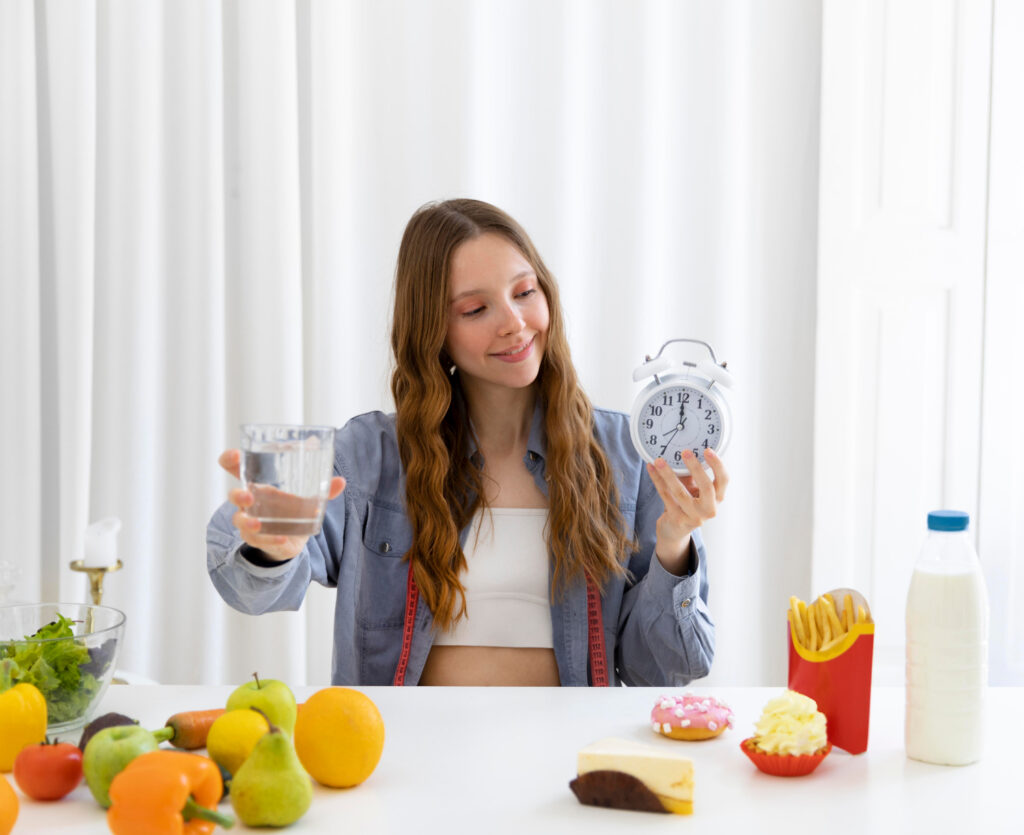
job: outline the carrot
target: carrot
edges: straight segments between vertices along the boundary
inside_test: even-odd
[[[174,736],[168,741],[177,748],[191,750],[205,747],[209,730],[215,720],[227,711],[223,708],[182,712],[170,717],[164,725],[174,730]]]

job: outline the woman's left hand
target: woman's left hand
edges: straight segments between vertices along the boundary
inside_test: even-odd
[[[716,515],[718,503],[723,501],[729,479],[722,460],[709,448],[705,453],[705,459],[712,469],[713,479],[689,449],[683,452],[684,462],[691,475],[683,477],[677,476],[663,459],[657,459],[654,465],[647,464],[648,472],[665,506],[665,512],[657,519],[655,553],[667,571],[678,576],[688,573],[690,536],[694,530]]]

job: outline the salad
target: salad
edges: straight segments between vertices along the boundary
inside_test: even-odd
[[[48,718],[51,724],[73,720],[84,714],[101,687],[100,678],[112,661],[116,646],[115,640],[111,638],[97,647],[89,648],[81,639],[75,639],[72,620],[58,613],[56,620],[44,626],[23,641],[0,641],[0,667],[3,671],[3,680],[12,686],[19,683],[30,683],[39,689],[47,702]]]

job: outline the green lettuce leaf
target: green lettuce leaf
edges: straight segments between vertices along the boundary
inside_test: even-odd
[[[44,639],[65,638],[69,640],[51,640],[44,643],[12,641],[0,646],[0,691],[19,683],[31,683],[40,690],[47,702],[49,722],[53,723],[67,721],[82,716],[99,689],[100,683],[95,673],[101,675],[108,664],[99,669],[82,641],[73,638],[73,620],[58,614],[57,619],[26,638]]]

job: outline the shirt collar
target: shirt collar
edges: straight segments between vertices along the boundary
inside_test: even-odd
[[[534,453],[543,459],[546,455],[546,434],[544,426],[544,415],[538,395],[533,414],[527,448],[528,453]]]

